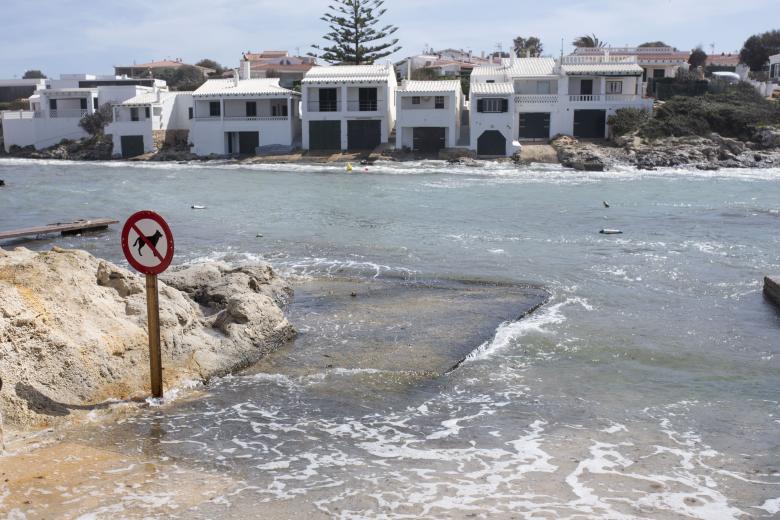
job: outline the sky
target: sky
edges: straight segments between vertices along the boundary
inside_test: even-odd
[[[310,52],[312,44],[321,43],[327,26],[320,18],[330,4],[329,0],[102,0],[95,2],[78,0],[3,0],[0,21],[0,79],[20,78],[27,69],[40,69],[51,78],[63,73],[113,74],[113,66],[170,58],[192,63],[206,57],[229,67],[237,67],[243,51],[288,50],[293,54]],[[700,45],[709,53],[713,43],[717,53],[739,50],[747,36],[780,27],[778,16],[779,0],[589,0],[385,0],[387,11],[382,21],[396,25],[402,50],[389,58],[395,60],[421,52],[426,46],[492,52],[500,45],[507,51],[514,36],[540,36],[546,54],[555,55],[571,51],[571,41],[579,35],[593,33],[613,46],[636,45],[646,41],[661,40],[685,51]]]

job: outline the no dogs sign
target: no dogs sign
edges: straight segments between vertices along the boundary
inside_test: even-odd
[[[138,212],[129,217],[123,228],[121,236],[121,245],[126,258],[132,267],[143,274],[156,275],[166,270],[172,261],[174,250],[174,242],[172,232],[163,218],[156,213],[148,210]]]

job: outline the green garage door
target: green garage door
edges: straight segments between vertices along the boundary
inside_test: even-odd
[[[309,150],[341,150],[341,121],[309,121]]]
[[[256,155],[256,149],[259,145],[259,132],[249,132],[243,131],[238,133],[238,137],[239,155]]]
[[[142,135],[133,135],[131,136],[121,136],[121,140],[122,158],[128,158],[144,154],[144,144]]]
[[[606,133],[606,110],[574,110],[574,136],[581,138],[604,138]]]
[[[519,113],[519,130],[518,137],[521,139],[548,139],[550,136],[550,113]]]
[[[477,154],[481,156],[506,156],[506,140],[502,133],[496,130],[489,130],[482,133],[479,137],[477,143]]]
[[[353,121],[348,121],[348,149],[353,150],[372,150],[381,144],[381,120],[355,120]]]
[[[417,127],[413,129],[413,150],[424,153],[436,153],[445,147],[445,127]]]

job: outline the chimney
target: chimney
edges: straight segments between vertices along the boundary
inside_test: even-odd
[[[155,88],[154,86],[156,102],[159,103],[161,100],[161,95],[160,90],[159,88],[155,86]]]
[[[241,61],[241,79],[246,80],[251,79],[251,65],[249,60],[245,59]]]
[[[239,84],[239,70],[237,69],[233,69],[233,82],[235,87],[237,87]]]

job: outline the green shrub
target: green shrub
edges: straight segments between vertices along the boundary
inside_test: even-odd
[[[649,113],[644,110],[633,108],[625,108],[616,110],[616,113],[608,118],[608,124],[611,126],[613,135],[620,136],[636,131],[650,119]]]
[[[653,138],[672,136],[689,136],[693,135],[706,136],[713,132],[728,137],[749,140],[757,126],[780,124],[780,107],[763,98],[750,84],[741,83],[726,88],[720,93],[710,93],[697,97],[687,97],[677,96],[670,99],[657,109],[653,119],[642,126],[639,133],[642,137]]]

